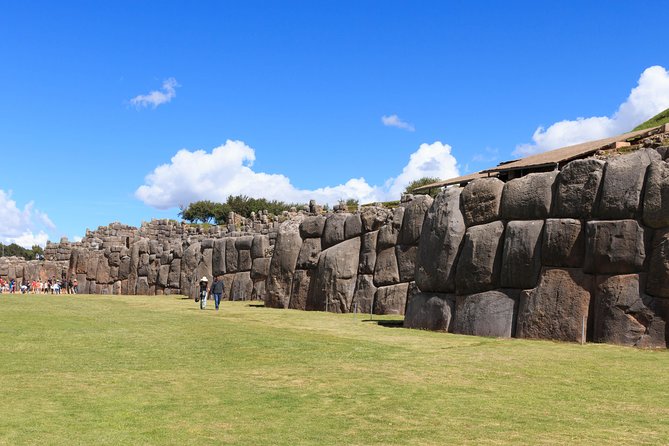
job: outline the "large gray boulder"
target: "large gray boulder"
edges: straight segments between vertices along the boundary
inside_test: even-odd
[[[455,280],[457,294],[473,294],[497,288],[499,287],[499,279],[503,247],[502,239],[504,231],[504,224],[499,221],[468,228],[463,242],[463,246],[457,266]]]
[[[377,289],[374,301],[374,314],[394,314],[403,315],[405,312],[407,297],[409,287],[409,283],[396,284],[398,285],[382,286]]]
[[[455,312],[455,296],[451,294],[429,293],[424,292],[416,294],[411,298],[407,304],[406,314],[404,320],[404,327],[408,328],[438,331],[451,331],[453,315]]]
[[[253,283],[250,277],[250,271],[237,272],[239,273],[234,274],[234,277],[231,288],[231,300],[237,301],[240,300],[252,300]]]
[[[649,271],[646,289],[647,293],[657,297],[669,298],[669,228],[656,230],[653,237],[652,246],[652,251],[649,263]]]
[[[374,274],[374,284],[377,286],[381,286],[395,284],[400,281],[399,270],[394,246],[378,252],[375,265]]]
[[[297,269],[311,269],[316,267],[318,262],[318,258],[321,251],[321,238],[309,238],[303,240],[302,246],[297,261]]]
[[[361,219],[363,227],[363,232],[369,232],[378,230],[392,218],[392,211],[385,208],[373,206],[364,207],[361,212]]]
[[[351,311],[357,306],[357,311],[360,313],[370,313],[373,307],[374,299],[377,288],[373,282],[373,276],[369,274],[359,274],[357,278]]]
[[[214,276],[218,276],[222,275],[226,273],[225,252],[226,243],[225,239],[216,239],[213,244],[212,261],[212,272]]]
[[[252,259],[251,250],[247,249],[240,249],[238,252],[239,257],[238,258],[238,271],[250,271],[252,264]]]
[[[362,223],[360,214],[356,213],[355,214],[351,214],[346,218],[344,228],[344,233],[345,239],[349,239],[358,236],[362,234]]]
[[[607,274],[622,274],[642,272],[646,258],[647,237],[651,235],[649,230],[647,235],[645,229],[635,220],[620,220],[616,221],[591,221],[586,223],[586,251],[584,271],[588,273]]]
[[[312,271],[308,270],[303,270],[297,269],[294,274],[292,284],[292,289],[288,308],[299,310],[306,310],[309,291],[312,275]],[[315,239],[306,239],[309,240],[317,240]]]
[[[345,239],[345,224],[346,220],[350,214],[344,213],[335,213],[329,215],[326,220],[322,240],[322,248],[326,249],[344,241]]]
[[[524,220],[543,219],[549,216],[553,199],[554,186],[558,171],[542,173],[533,173],[526,176],[508,181],[504,186],[502,197],[500,213],[502,218],[506,220]]]
[[[455,291],[455,268],[461,243],[464,237],[466,229],[463,216],[460,210],[460,196],[463,189],[450,187],[444,190],[437,195],[425,217],[418,245],[416,265],[416,282],[420,290],[424,292],[437,292],[446,293]]]
[[[544,224],[543,220],[533,220],[531,221],[511,221],[507,223],[504,240],[500,283],[503,288],[529,289],[536,286],[541,269],[541,252],[542,232]]]
[[[572,161],[566,165],[558,175],[556,181],[556,188],[554,210],[552,215],[556,217],[567,218],[587,219],[592,217],[594,208],[596,209],[600,184],[603,174],[605,162],[594,159],[585,159]]]
[[[377,244],[377,251],[384,250],[395,246],[398,242],[405,210],[403,207],[398,207],[393,210],[392,220],[378,230]]]
[[[541,253],[543,265],[548,266],[579,268],[583,266],[585,251],[585,242],[584,233],[581,222],[575,219],[547,219],[544,226],[544,235]]]
[[[253,236],[251,251],[251,255],[252,259],[255,259],[265,257],[266,253],[270,246],[269,237],[263,234],[257,234]]]
[[[462,208],[465,224],[468,226],[479,225],[491,222],[498,219],[500,215],[500,207],[504,184],[501,180],[492,177],[486,178],[476,179],[465,186],[461,194]]]
[[[253,236],[243,236],[235,238],[235,247],[238,251],[245,250],[251,250],[253,241]]]
[[[414,245],[418,243],[426,213],[433,203],[433,198],[428,195],[417,195],[408,204],[405,208],[401,229],[399,236],[398,243],[402,245]]]
[[[281,224],[278,231],[274,252],[270,265],[270,269],[267,284],[267,297],[264,304],[268,307],[279,308],[287,308],[289,304],[293,277],[302,242],[299,231],[299,221],[293,220],[289,220]]]
[[[268,277],[269,273],[271,258],[258,258],[253,261],[252,267],[250,273],[251,278],[255,281],[264,280]]]
[[[376,262],[376,252],[378,231],[365,232],[361,237],[361,246],[359,266],[359,274],[373,274]]]
[[[225,239],[226,241],[225,253],[226,265],[226,273],[234,273],[238,271],[238,266],[239,256],[238,252],[236,248],[235,238],[230,237]]]
[[[453,330],[454,333],[479,336],[502,337],[511,337],[515,334],[516,314],[518,306],[519,290],[498,290],[457,297]]]
[[[669,227],[669,163],[662,161],[653,161],[650,165],[647,172],[643,204],[643,220],[645,225],[654,228],[658,228]]]
[[[583,334],[587,327],[592,285],[593,278],[576,269],[545,269],[542,273],[538,286],[531,290],[521,291],[517,323],[517,329],[516,336],[520,338],[541,339],[546,339],[573,342],[585,341]]]
[[[414,280],[417,251],[417,246],[405,246],[397,245],[395,248],[400,282],[409,282]]]
[[[169,266],[168,281],[168,287],[174,288],[176,289],[180,288],[181,264],[181,259],[178,258],[173,260]],[[124,279],[120,277],[120,273],[118,278]]]
[[[640,212],[641,194],[648,165],[654,160],[661,160],[660,154],[651,149],[639,150],[629,154],[616,156],[607,161],[602,182],[602,187],[597,214],[600,219],[628,219],[637,217]]]
[[[305,217],[301,224],[299,229],[301,238],[305,239],[308,238],[318,238],[322,237],[324,228],[325,227],[326,217],[321,215],[314,216],[309,216]]]
[[[632,275],[598,276],[595,294],[594,317],[594,342],[600,342],[649,348],[666,348],[666,327],[664,309],[657,300],[643,293],[642,281],[637,273]]]
[[[307,305],[307,309],[314,310],[325,310],[337,313],[345,313],[349,311],[355,289],[357,275],[360,246],[360,238],[354,238],[338,244],[321,252],[317,267],[314,272]]]

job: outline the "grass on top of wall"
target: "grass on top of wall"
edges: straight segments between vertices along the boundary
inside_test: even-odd
[[[367,315],[347,315],[268,309],[244,302],[224,302],[221,311],[200,311],[193,301],[175,297],[107,296],[41,296],[0,294],[0,445],[126,445],[149,444],[200,445],[335,445],[554,444],[669,444],[669,353],[603,345],[585,345],[472,337],[377,326]]]

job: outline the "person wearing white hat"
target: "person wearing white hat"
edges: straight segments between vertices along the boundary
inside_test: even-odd
[[[207,298],[209,290],[208,284],[208,280],[206,276],[204,276],[200,279],[199,286],[199,291],[200,309],[203,310],[205,309],[206,305]]]

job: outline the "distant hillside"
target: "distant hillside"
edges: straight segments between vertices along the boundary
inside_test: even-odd
[[[669,109],[667,109],[634,128],[633,131],[642,130],[658,126],[669,122]]]

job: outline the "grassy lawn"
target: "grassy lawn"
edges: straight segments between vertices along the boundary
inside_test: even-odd
[[[135,445],[141,444],[352,445],[394,444],[409,445],[477,444],[669,444],[669,352],[640,350],[604,345],[581,345],[469,337],[384,327],[368,321],[368,316],[339,315],[252,307],[242,302],[225,302],[222,311],[200,311],[194,302],[173,297],[97,296],[28,296],[0,294],[0,444]]]

